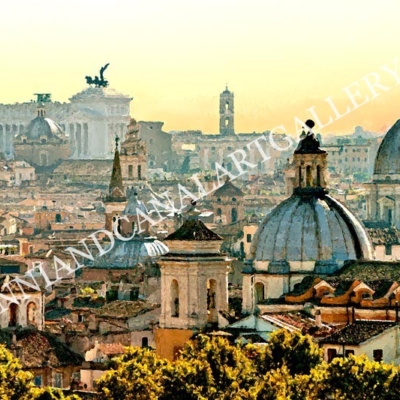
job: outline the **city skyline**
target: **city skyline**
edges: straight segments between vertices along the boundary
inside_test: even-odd
[[[218,132],[218,99],[226,84],[235,94],[235,132],[260,132],[283,124],[291,134],[295,129],[293,118],[306,119],[314,117],[307,110],[314,107],[322,122],[326,123],[333,114],[325,99],[330,97],[341,114],[351,105],[351,112],[322,129],[322,133],[351,133],[356,125],[362,125],[364,129],[384,133],[399,117],[397,105],[400,94],[400,87],[393,78],[382,70],[383,64],[399,72],[399,63],[394,62],[400,55],[396,50],[396,11],[400,6],[392,0],[383,4],[373,1],[366,4],[357,0],[349,4],[343,1],[334,2],[328,13],[325,5],[311,0],[300,3],[286,1],[276,4],[254,1],[243,3],[236,1],[203,2],[195,5],[180,1],[142,3],[117,1],[109,6],[100,4],[95,9],[91,4],[72,1],[67,4],[43,0],[40,7],[25,0],[1,6],[6,17],[1,25],[3,57],[0,78],[0,103],[29,102],[35,93],[51,92],[53,100],[62,102],[86,87],[85,75],[95,76],[102,65],[109,62],[110,66],[105,74],[111,88],[132,96],[131,115],[138,120],[164,121],[166,130],[201,130],[206,133]],[[382,83],[388,90],[378,90],[374,97],[363,78],[378,72]],[[369,97],[367,103],[355,109],[344,89],[351,86],[354,93],[356,81],[360,94],[360,105],[365,96]]]

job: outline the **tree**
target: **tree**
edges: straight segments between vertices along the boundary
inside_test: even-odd
[[[291,375],[302,374],[309,374],[311,369],[322,362],[322,352],[312,340],[311,336],[307,335],[302,335],[299,331],[291,332],[284,329],[273,331],[268,341],[268,345],[266,348],[266,359],[269,369],[276,369],[285,365]]]
[[[168,363],[168,361],[158,358],[153,350],[146,348],[139,348],[129,347],[123,356],[113,359],[109,366],[112,369],[98,381],[99,399],[106,400],[152,400],[158,399],[162,391],[161,380],[164,368]]]
[[[356,357],[350,354],[349,358],[336,358],[329,364],[322,365],[322,378],[318,381],[319,392],[318,394],[319,398],[334,398],[338,400],[387,400],[400,398],[400,368],[383,363],[370,360],[364,355]]]
[[[0,398],[10,400],[51,400],[55,399],[62,400],[80,400],[80,396],[73,395],[65,397],[61,390],[49,388],[43,389],[36,387],[33,382],[33,375],[29,372],[23,371],[19,360],[12,355],[5,347],[4,345],[0,344]]]
[[[195,340],[187,344],[181,352],[174,366],[177,373],[176,378],[182,377],[186,374],[200,395],[207,399],[222,399],[247,398],[248,390],[254,386],[257,378],[256,371],[252,362],[247,358],[240,345],[231,345],[226,339],[218,337],[212,339],[204,335],[199,335]],[[196,369],[188,369],[185,365],[185,363],[190,366],[194,365]],[[179,383],[171,379],[170,382]],[[197,370],[197,374],[193,373]]]

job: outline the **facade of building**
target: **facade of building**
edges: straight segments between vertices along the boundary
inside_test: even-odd
[[[237,150],[244,150],[247,154],[246,161],[256,166],[250,168],[248,165],[242,164],[243,169],[248,172],[248,175],[268,174],[272,175],[274,171],[285,164],[287,158],[284,151],[279,150],[269,144],[269,132],[255,133],[235,133],[234,118],[234,94],[227,89],[220,94],[219,122],[220,131],[219,134],[204,134],[200,131],[188,131],[176,132],[172,134],[172,149],[177,155],[179,161],[179,165],[183,167],[185,160],[189,163],[191,169],[199,169],[204,172],[215,170],[215,163],[222,165],[229,171],[238,173],[235,163],[229,155],[233,153]],[[278,145],[283,149],[287,148],[288,143],[284,138],[284,134],[275,134],[274,139]],[[242,155],[237,155],[238,160],[242,159]],[[258,140],[258,145],[250,142]],[[258,146],[260,146],[264,154],[261,154]]]
[[[122,175],[124,178],[125,187],[140,184],[147,179],[147,155],[146,144],[139,136],[139,127],[136,121],[132,118],[128,126],[124,141],[121,144],[120,161],[121,165]]]
[[[23,160],[35,168],[36,174],[40,174],[51,173],[56,166],[64,160],[69,158],[71,154],[71,145],[67,137],[59,125],[52,120],[46,117],[46,110],[43,104],[39,104],[37,111],[37,116],[30,123],[26,129],[22,133],[18,133],[14,138],[14,155],[17,160]]]
[[[112,158],[115,134],[123,139],[125,134],[126,126],[129,122],[130,102],[132,98],[109,88],[88,87],[70,98],[68,103],[52,102],[50,96],[46,96],[46,106],[47,114],[57,121],[63,132],[67,135],[73,151],[71,157],[75,159],[95,159]],[[23,135],[27,128],[36,110],[37,106],[45,96],[38,94],[38,102],[31,102],[12,104],[0,104],[0,146],[8,160],[14,156],[13,138],[17,135]]]

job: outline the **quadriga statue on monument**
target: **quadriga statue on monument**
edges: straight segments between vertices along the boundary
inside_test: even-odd
[[[107,68],[109,65],[109,63],[108,63],[100,69],[100,78],[97,76],[95,76],[94,80],[92,77],[88,76],[85,77],[86,81],[86,83],[90,85],[94,85],[99,88],[102,87],[107,87],[109,83],[108,81],[104,79],[104,72]]]

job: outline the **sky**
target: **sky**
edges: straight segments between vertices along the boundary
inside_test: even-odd
[[[5,0],[0,3],[0,103],[24,102],[34,98],[33,93],[51,93],[54,100],[63,102],[86,87],[85,76],[96,76],[102,64],[111,63],[104,75],[112,88],[132,97],[131,114],[137,120],[164,122],[165,131],[197,129],[207,133],[218,133],[219,94],[228,86],[235,96],[235,128],[237,132],[258,132],[284,125],[286,132],[294,132],[297,127],[295,121],[318,117],[320,122],[317,126],[321,133],[350,134],[358,124],[369,131],[386,132],[400,117],[400,26],[398,19],[400,4],[399,0],[334,0],[275,0],[115,0],[111,1],[65,0]],[[366,82],[379,82],[377,86],[370,88]],[[394,73],[388,73],[384,65]]]

